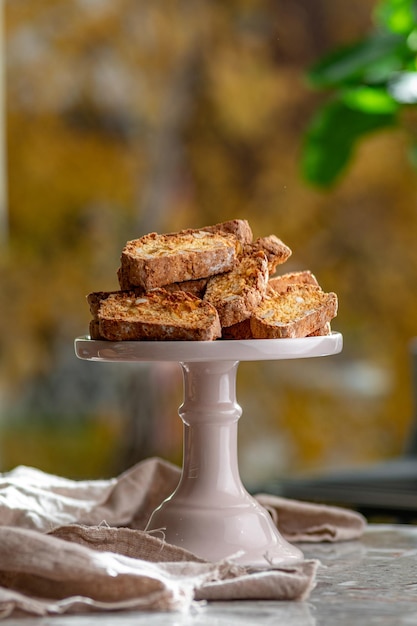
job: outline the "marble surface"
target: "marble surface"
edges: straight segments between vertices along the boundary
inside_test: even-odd
[[[417,625],[417,526],[383,525],[370,525],[361,541],[336,544],[301,545],[306,558],[318,558],[322,564],[318,571],[317,584],[309,598],[303,602],[220,602],[196,606],[194,610],[186,614],[172,613],[139,613],[95,614],[37,618],[6,619],[0,622],[2,626],[108,626],[115,624],[125,626],[256,626],[264,625],[301,626],[366,626],[381,625],[404,626]]]

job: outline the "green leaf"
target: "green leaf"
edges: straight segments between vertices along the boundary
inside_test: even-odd
[[[407,35],[416,27],[417,21],[417,4],[416,0],[382,0],[377,5],[374,11],[374,20],[376,24],[396,34]]]
[[[415,53],[417,52],[417,24],[416,22],[416,27],[408,34],[407,39],[407,44],[410,50],[411,51]],[[414,69],[416,65],[415,62],[415,58],[411,60],[414,67]]]
[[[394,98],[385,88],[362,86],[344,90],[341,94],[340,98],[349,108],[372,114],[385,114],[395,113],[399,108],[398,102]]]
[[[314,118],[305,136],[301,164],[302,174],[306,181],[321,187],[328,187],[335,183],[346,167],[358,141],[371,132],[395,124],[396,117],[395,113],[378,114],[365,112],[359,109],[353,109],[340,100],[335,100],[324,106]]]
[[[319,88],[337,87],[362,82],[381,82],[385,80],[395,71],[399,71],[412,54],[408,47],[405,38],[396,34],[376,32],[363,40],[352,45],[340,49],[326,56],[310,69],[307,76],[314,87]]]

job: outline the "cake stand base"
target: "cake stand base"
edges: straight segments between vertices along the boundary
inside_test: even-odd
[[[280,360],[328,356],[341,352],[343,343],[341,334],[334,332],[328,336],[293,339],[191,342],[121,342],[95,341],[85,337],[75,339],[75,350],[78,358],[102,362],[175,361],[181,364],[184,382],[184,400],[178,411],[184,425],[184,442],[182,474],[176,490],[153,512],[146,530],[161,530],[167,542],[184,548],[201,558],[211,561],[231,559],[238,563],[259,568],[293,563],[304,558],[302,552],[282,537],[269,514],[245,489],[240,479],[237,456],[237,424],[242,411],[236,400],[236,374],[239,361]]]
[[[287,542],[279,533],[268,512],[249,495],[240,480],[237,457],[237,423],[242,412],[235,395],[237,361],[212,361],[193,363],[181,363],[184,379],[184,401],[179,410],[184,426],[183,471],[176,491],[157,508],[149,522],[147,530],[162,529],[167,542],[180,546],[207,560],[216,561],[229,558],[241,564],[262,567],[280,563],[297,561],[303,558],[301,551]]]

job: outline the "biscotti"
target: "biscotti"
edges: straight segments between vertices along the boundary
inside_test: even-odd
[[[242,340],[253,339],[253,336],[251,328],[250,317],[242,321],[226,327],[222,327],[222,339],[229,340]]]
[[[110,296],[113,295],[120,294],[120,291],[99,291],[97,292],[93,292],[87,295],[87,301],[89,305],[90,311],[93,317],[93,319],[97,319],[99,308],[101,303]],[[144,291],[140,289],[134,289],[129,291],[126,295],[130,297],[134,297],[140,295]]]
[[[164,289],[171,292],[178,291],[184,291],[192,294],[200,298],[203,298],[205,293],[209,278],[202,278],[198,279],[185,281],[170,284],[164,286]]]
[[[202,341],[211,341],[221,337],[221,329],[218,315],[216,310],[211,304],[182,291],[170,293],[163,289],[157,288],[151,291],[135,297],[125,292],[110,295],[101,302],[98,312],[99,332],[101,337],[113,341],[167,340],[174,341],[191,340]]]
[[[219,233],[212,233],[200,230],[190,230],[162,235],[152,233],[128,242],[122,251],[120,273],[123,280],[123,286],[138,286],[146,291],[172,283],[198,279],[229,271],[233,268],[240,250],[240,244],[235,236],[223,232]]]
[[[247,319],[265,295],[269,275],[266,255],[262,252],[258,252],[251,255],[243,255],[234,269],[227,273],[212,277],[208,282],[204,297],[205,301],[210,302],[217,309],[222,327],[227,327]]]
[[[89,333],[90,339],[95,340],[99,340],[104,339],[100,334],[99,324],[98,319],[91,319],[89,323]]]
[[[284,293],[290,285],[303,285],[308,284],[318,286],[320,286],[318,280],[312,272],[308,270],[301,271],[293,272],[270,278],[268,282],[267,294]],[[329,321],[322,327],[306,336],[325,336],[331,334],[331,326]]]
[[[245,251],[248,253],[259,251],[263,251],[267,256],[269,274],[272,275],[278,266],[286,262],[293,252],[284,242],[275,235],[270,235],[268,236],[259,238],[250,245],[245,247]]]
[[[190,229],[164,234],[152,233],[127,242],[122,251],[121,263],[117,273],[120,290],[112,292],[93,292],[87,297],[92,317],[90,324],[90,337],[94,339],[125,340],[174,340],[257,339],[317,336],[331,333],[330,322],[337,313],[337,295],[323,291],[314,275],[309,271],[295,271],[275,276],[276,267],[285,263],[292,254],[291,248],[275,235],[254,239],[248,220],[234,219],[197,229]]]
[[[93,292],[87,295],[87,300],[92,318],[89,324],[89,331],[91,339],[101,339],[103,338],[100,333],[98,315],[99,309],[102,302],[112,295],[119,295],[121,291],[99,291],[97,292]],[[136,289],[125,292],[126,297],[134,298],[138,296],[142,293],[142,289]]]
[[[331,326],[330,322],[326,322],[326,324],[315,331],[306,336],[310,337],[321,336],[326,336],[331,334]]]
[[[279,276],[275,276],[269,279],[268,284],[268,293],[271,288],[273,293],[283,293],[287,290],[288,286],[293,284],[300,285],[307,284],[319,286],[317,279],[313,273],[308,270],[286,273]]]
[[[248,221],[240,219],[235,219],[215,224],[211,226],[207,226],[201,229],[201,230],[214,233],[225,233],[234,235],[239,242],[243,245],[251,244],[253,240],[253,233]]]
[[[272,296],[278,293],[283,294],[291,284],[312,284],[319,287],[318,279],[308,270],[288,273],[273,277],[268,279],[266,294]],[[244,340],[253,338],[250,320],[249,318],[227,327],[222,327],[222,338],[227,339]],[[312,334],[315,336],[330,334],[331,330],[329,323],[325,327],[317,329]]]
[[[338,302],[336,294],[332,292],[326,293],[321,288],[314,285],[290,285],[283,294],[267,295],[251,316],[251,329],[253,338],[260,339],[305,337],[326,326],[337,314]]]

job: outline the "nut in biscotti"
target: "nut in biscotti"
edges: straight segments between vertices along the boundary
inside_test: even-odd
[[[227,327],[247,319],[255,308],[261,301],[265,294],[268,280],[268,266],[266,256],[262,251],[251,255],[243,255],[233,270],[227,273],[213,277],[209,280],[204,297],[205,301],[210,302],[217,309],[222,327]]]
[[[220,337],[221,333],[220,323],[216,309],[211,305],[192,295],[181,291],[170,293],[163,289],[158,288],[151,291],[135,297],[122,292],[111,295],[100,303],[98,314],[100,336],[111,341],[159,340],[178,341],[190,340],[211,341]]]
[[[305,337],[314,333],[323,327],[335,317],[337,313],[338,301],[335,293],[326,293],[319,287],[312,285],[290,285],[285,293],[266,296],[262,302],[256,309],[251,318],[251,329],[253,338],[258,339]]]
[[[139,286],[146,291],[172,283],[200,279],[231,270],[236,262],[238,252],[241,246],[235,236],[225,233],[212,233],[199,230],[190,230],[176,233],[161,235],[153,233],[127,243],[122,252],[120,274],[123,278],[124,285]]]

